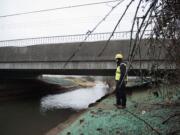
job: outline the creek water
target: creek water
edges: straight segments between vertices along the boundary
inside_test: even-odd
[[[45,97],[42,98],[41,102],[41,106],[43,110],[47,110],[57,108],[71,108],[77,110],[85,109],[88,108],[88,105],[95,102],[99,99],[106,94],[107,94],[108,90],[108,86],[106,85],[102,82],[94,82],[97,84],[93,87],[89,88],[82,88],[74,90],[75,91],[68,92],[61,94],[49,95]]]
[[[41,96],[34,98],[24,98],[20,99],[6,100],[2,102],[0,102],[0,135],[42,135],[44,134],[54,127],[61,123],[65,121],[72,115],[77,113],[82,110],[80,109],[84,109],[88,108],[88,105],[95,102],[103,96],[108,92],[108,87],[103,81],[97,80],[99,81],[95,81],[95,86],[86,88],[79,88],[72,91],[55,94],[46,94],[45,96]],[[48,89],[47,85],[46,87],[43,87],[43,89]],[[34,89],[34,87],[30,87],[30,89]],[[57,79],[56,81],[56,88],[57,86]],[[28,83],[27,86],[25,87],[28,87]],[[25,89],[24,86],[23,89]],[[13,88],[16,89],[18,88]]]

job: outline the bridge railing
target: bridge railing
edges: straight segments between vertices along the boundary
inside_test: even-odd
[[[6,40],[0,41],[0,47],[11,46],[19,46],[17,47],[27,46],[43,44],[47,44],[64,43],[81,42],[84,40],[87,35],[88,34],[75,34],[77,35],[72,35],[56,36],[42,37],[30,38],[20,39]],[[103,41],[108,40],[111,34],[111,32],[107,32],[105,33],[94,33],[90,34],[86,41],[85,42]],[[129,31],[125,31],[121,32],[115,32],[112,37],[111,40],[117,40],[130,39],[131,32]],[[151,31],[145,31],[143,38],[147,38],[150,35]],[[135,30],[132,34],[132,38],[135,38],[136,32]]]

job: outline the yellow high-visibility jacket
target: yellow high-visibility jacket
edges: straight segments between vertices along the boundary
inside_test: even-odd
[[[127,71],[127,67],[126,69],[127,65],[125,63],[121,63],[119,66],[118,64],[115,75],[115,80],[118,81],[128,81],[128,78],[126,73]],[[124,76],[125,74],[125,78]]]

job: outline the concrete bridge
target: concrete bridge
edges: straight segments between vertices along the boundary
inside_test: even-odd
[[[79,42],[73,43],[68,43],[46,44],[32,46],[16,47],[0,47],[0,77],[31,76],[36,76],[42,74],[47,74],[80,75],[114,75],[116,64],[114,59],[115,53],[119,52],[123,53],[125,61],[127,61],[129,53],[129,40],[115,40],[111,41],[101,56],[98,55],[104,46],[107,41],[86,42],[82,45],[80,49],[72,59],[67,63],[67,61],[69,58],[79,46]],[[147,44],[147,40],[143,40],[141,44],[141,56],[137,51],[132,63],[132,67],[128,74],[132,75],[140,69],[146,72],[157,65],[160,70],[170,69],[174,69],[175,67],[174,63],[168,64],[165,60],[166,54],[167,54],[166,50],[162,47],[155,43],[153,47],[153,54],[152,51]],[[65,63],[67,65],[64,67]],[[156,63],[156,65],[153,64]]]

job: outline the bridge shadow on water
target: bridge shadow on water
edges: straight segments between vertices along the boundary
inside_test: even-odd
[[[0,131],[0,135],[42,135],[46,133],[50,130],[55,127],[59,124],[65,122],[69,118],[82,112],[85,109],[79,110],[74,110],[71,108],[59,108],[56,102],[51,102],[52,95],[58,103],[62,103],[60,99],[67,98],[67,96],[72,96],[73,93],[75,99],[71,101],[75,101],[77,98],[80,103],[81,102],[81,98],[78,99],[78,94],[82,94],[82,90],[87,96],[87,92],[92,90],[84,88],[76,90],[77,86],[69,89],[63,87],[58,84],[52,84],[42,81],[38,79],[1,79],[0,82],[0,126],[1,124]],[[42,99],[45,99],[46,103],[50,103],[51,106],[55,106],[55,108],[43,110],[42,105]],[[96,95],[96,91],[92,91],[91,93]],[[93,97],[92,95],[89,95],[88,99]],[[103,87],[105,85],[101,85],[97,88]],[[66,91],[67,95],[63,98],[63,94],[64,96]],[[68,98],[67,103],[71,100]],[[51,80],[56,81],[52,79],[52,77]],[[88,80],[91,81],[93,80]]]
[[[54,84],[49,84],[40,80],[36,79],[1,79],[0,82],[0,135],[42,135],[44,134],[59,124],[67,120],[70,116],[75,114],[79,112],[76,111],[68,108],[64,109],[62,108],[60,109],[48,110],[44,113],[41,109],[41,103],[40,101],[42,97],[48,94],[62,93],[63,92],[67,90],[58,85]]]
[[[15,99],[32,98],[38,98],[48,94],[62,93],[62,92],[66,91],[66,88],[64,88],[57,84],[53,84],[47,83],[35,78],[36,79],[1,79],[0,82],[0,101],[5,100]]]

